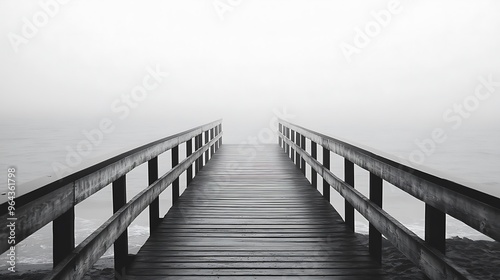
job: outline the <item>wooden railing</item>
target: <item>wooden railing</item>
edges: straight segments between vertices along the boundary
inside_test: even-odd
[[[128,245],[127,228],[138,215],[149,206],[150,226],[152,230],[160,223],[159,210],[159,194],[172,184],[172,203],[175,204],[179,195],[179,176],[186,170],[187,184],[191,182],[193,175],[193,163],[196,174],[222,144],[222,121],[218,120],[156,141],[94,164],[62,178],[40,186],[16,198],[16,226],[15,235],[16,244],[47,224],[53,221],[53,257],[54,269],[45,279],[80,279],[105,252],[114,243],[115,278],[123,277],[128,258]],[[78,203],[112,183],[113,197],[113,215],[86,239],[75,248],[75,215],[74,208]],[[126,200],[126,173],[148,161],[148,175],[149,185],[130,200]],[[10,249],[7,239],[10,234],[6,224],[8,204],[5,198],[0,205],[0,241],[0,252]],[[172,168],[158,179],[158,156],[171,149]],[[186,158],[179,163],[179,147],[182,143],[186,145]]]
[[[369,250],[371,255],[381,263],[382,257],[382,234],[410,260],[416,265],[431,279],[474,279],[469,273],[455,264],[445,256],[445,244],[446,214],[454,217],[495,240],[500,242],[500,199],[448,180],[423,172],[382,156],[280,119],[278,126],[279,144],[305,175],[306,162],[310,167],[312,186],[318,188],[317,173],[323,178],[323,196],[330,201],[330,185],[345,198],[345,221],[354,231],[354,208],[369,221]],[[382,209],[382,188],[384,180],[390,183],[425,203],[425,241],[419,237]],[[369,172],[369,199],[354,188],[354,163]],[[330,171],[330,151],[344,157],[344,181]],[[323,150],[322,164],[318,161],[317,154],[318,144]],[[306,139],[310,140],[310,152],[306,151]]]

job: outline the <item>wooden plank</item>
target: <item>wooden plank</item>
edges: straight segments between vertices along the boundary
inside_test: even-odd
[[[335,210],[308,181],[286,156],[278,145],[255,147],[257,155],[251,159],[244,157],[237,146],[225,145],[192,181],[189,188],[180,196],[176,205],[171,208],[155,231],[140,250],[126,272],[130,279],[147,277],[205,279],[212,277],[244,277],[283,277],[287,279],[291,277],[338,277],[348,279],[382,279],[383,275],[379,266],[370,256],[366,247],[360,242]]]

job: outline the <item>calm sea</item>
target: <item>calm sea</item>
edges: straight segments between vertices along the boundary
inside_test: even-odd
[[[78,148],[78,143],[86,138],[82,130],[89,131],[96,128],[98,122],[92,120],[84,121],[59,120],[55,121],[39,120],[20,120],[9,122],[4,120],[0,122],[1,135],[0,142],[0,166],[5,174],[8,167],[16,167],[19,184],[54,173],[53,164],[67,164],[67,156]],[[500,197],[500,129],[470,129],[465,128],[455,131],[447,131],[447,140],[438,144],[430,154],[426,156],[422,166],[429,169],[487,193]],[[84,162],[121,150],[125,150],[190,128],[190,124],[172,123],[145,123],[114,124],[114,131],[103,134],[102,140],[88,149],[88,154],[80,158]],[[415,138],[420,141],[431,136],[432,129],[415,131],[396,129],[360,130],[332,128],[328,126],[317,126],[312,129],[333,136],[341,135],[345,138],[394,156],[408,160],[411,153],[419,149],[415,142]],[[424,204],[389,184],[384,184],[384,209],[403,223],[422,238],[424,230]],[[112,215],[110,188],[106,188],[76,207],[76,242],[80,243]],[[52,240],[51,225],[50,224],[17,245],[18,263],[46,263],[52,260]],[[148,215],[146,210],[129,228],[130,252],[135,253],[148,236]],[[147,185],[147,168],[143,164],[127,175],[127,195],[130,199]],[[473,239],[489,239],[460,222],[448,217],[447,235],[467,237]],[[356,172],[356,188],[368,196],[368,172],[358,168]],[[231,142],[237,144],[248,135],[242,137],[225,126],[225,143]],[[171,204],[169,188],[161,197],[161,207],[162,215],[166,213]],[[343,178],[342,158],[332,156],[332,170]],[[343,199],[332,190],[332,205],[343,215]],[[160,172],[166,172],[170,167],[170,158],[168,153],[159,158]],[[357,232],[368,233],[368,223],[358,214],[356,224]],[[5,266],[6,255],[0,257],[0,266]],[[2,180],[0,187],[3,193],[6,187],[6,180]],[[105,255],[113,254],[110,249]],[[181,187],[185,184],[182,176]],[[181,147],[180,155],[185,154]]]

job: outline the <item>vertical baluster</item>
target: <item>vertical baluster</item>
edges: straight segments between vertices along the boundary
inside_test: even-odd
[[[443,253],[445,253],[446,245],[446,214],[439,210],[428,204],[425,204],[425,241],[430,245],[438,250]]]
[[[298,151],[300,146],[301,135],[297,132],[295,134],[295,143],[297,146],[298,147],[295,152],[295,156],[296,162],[295,164],[298,169],[302,168],[301,167],[300,165],[301,161],[301,156],[300,156]]]
[[[304,135],[301,135],[300,144],[301,148],[305,153],[306,147],[306,139]],[[306,167],[305,160],[302,156],[300,166],[301,166],[301,170],[304,176],[306,175]]]
[[[285,148],[285,152],[287,155],[287,157],[290,157],[289,152],[290,154],[290,147],[288,143],[286,143],[285,146],[286,146]],[[287,127],[285,127],[285,135],[286,139],[288,139],[289,141],[290,133],[289,128]]]
[[[323,147],[323,167],[328,170],[330,170],[330,152],[327,148]],[[328,182],[323,178],[323,197],[328,201],[330,201],[330,186]]]
[[[370,255],[380,264],[382,260],[382,235],[370,222],[369,227],[369,247]],[[382,208],[382,192],[383,180],[375,174],[370,173],[369,187],[369,191],[370,201]]]
[[[216,153],[218,149],[218,142],[217,140],[214,144],[214,149]],[[218,136],[218,126],[215,126],[214,128],[215,132],[215,136]]]
[[[311,165],[311,178],[312,188],[313,186],[316,190],[318,186],[317,177],[317,173]],[[313,141],[311,141],[311,155],[313,159],[317,160],[317,143]]]
[[[160,221],[159,206],[159,197],[155,198],[149,206],[150,234],[157,227]],[[158,157],[155,157],[148,161],[148,185],[150,185],[155,182],[158,178]]]
[[[280,122],[278,125],[278,132],[279,130],[278,139],[278,143],[280,147],[281,149],[282,147],[282,140],[281,136],[282,132],[282,125]]]
[[[215,137],[215,130],[216,129],[212,128],[210,130],[211,138],[210,136],[210,141],[212,141]],[[213,143],[210,149],[211,151],[211,159],[214,156],[215,152],[215,146]]]
[[[115,279],[122,279],[125,275],[125,270],[127,265],[128,259],[128,229],[125,230],[118,238],[114,243],[114,259],[115,275]],[[113,212],[116,213],[122,207],[126,204],[126,175],[124,175],[112,183],[113,203]]]
[[[291,145],[290,144],[290,149],[291,151],[290,156],[293,163],[295,163],[295,151],[293,146]],[[292,143],[295,143],[295,131],[291,129],[290,131],[291,135],[290,133],[290,139]]]
[[[71,253],[75,246],[75,216],[74,207],[71,207],[70,209],[60,216],[53,221],[53,265],[54,267],[62,261],[66,257]]]
[[[354,188],[354,164],[350,161],[348,159],[344,159],[344,174],[345,182],[349,185]],[[355,227],[355,215],[354,208],[346,199],[345,201],[345,221],[348,226],[354,231]]]
[[[206,145],[209,141],[209,131],[207,131],[209,130],[205,131],[204,136],[204,145]],[[209,150],[208,148],[205,152],[204,166],[205,165],[208,163],[209,157]]]
[[[218,146],[221,147],[222,145],[222,138],[223,137],[219,138],[218,142]],[[219,132],[222,133],[222,124],[223,123],[219,124]]]
[[[178,200],[179,196],[179,179],[178,177],[173,181],[172,186],[172,205],[175,205]],[[171,156],[172,168],[173,168],[178,165],[179,161],[179,149],[178,145],[174,147],[173,147],[171,151]]]
[[[188,187],[192,180],[193,176],[193,164],[192,164],[187,168],[186,173],[186,187]],[[192,153],[192,139],[191,139],[186,142],[186,158],[188,158]]]
[[[195,160],[195,176],[197,176],[201,168],[201,164],[200,157]],[[195,137],[195,153],[200,148],[201,140],[200,142],[201,134],[200,134],[196,136]]]

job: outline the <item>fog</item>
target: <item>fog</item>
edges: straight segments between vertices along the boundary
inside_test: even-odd
[[[3,98],[0,116],[3,120],[28,119],[83,119],[90,124],[110,115],[128,122],[152,121],[188,127],[224,117],[224,127],[231,143],[241,141],[248,131],[256,131],[268,125],[273,116],[283,114],[299,124],[316,128],[327,126],[366,128],[382,127],[431,128],[444,123],[455,125],[464,120],[471,127],[496,127],[500,119],[500,51],[500,1],[390,1],[220,0],[134,1],[112,0],[34,1],[4,0],[0,3],[0,91]]]

